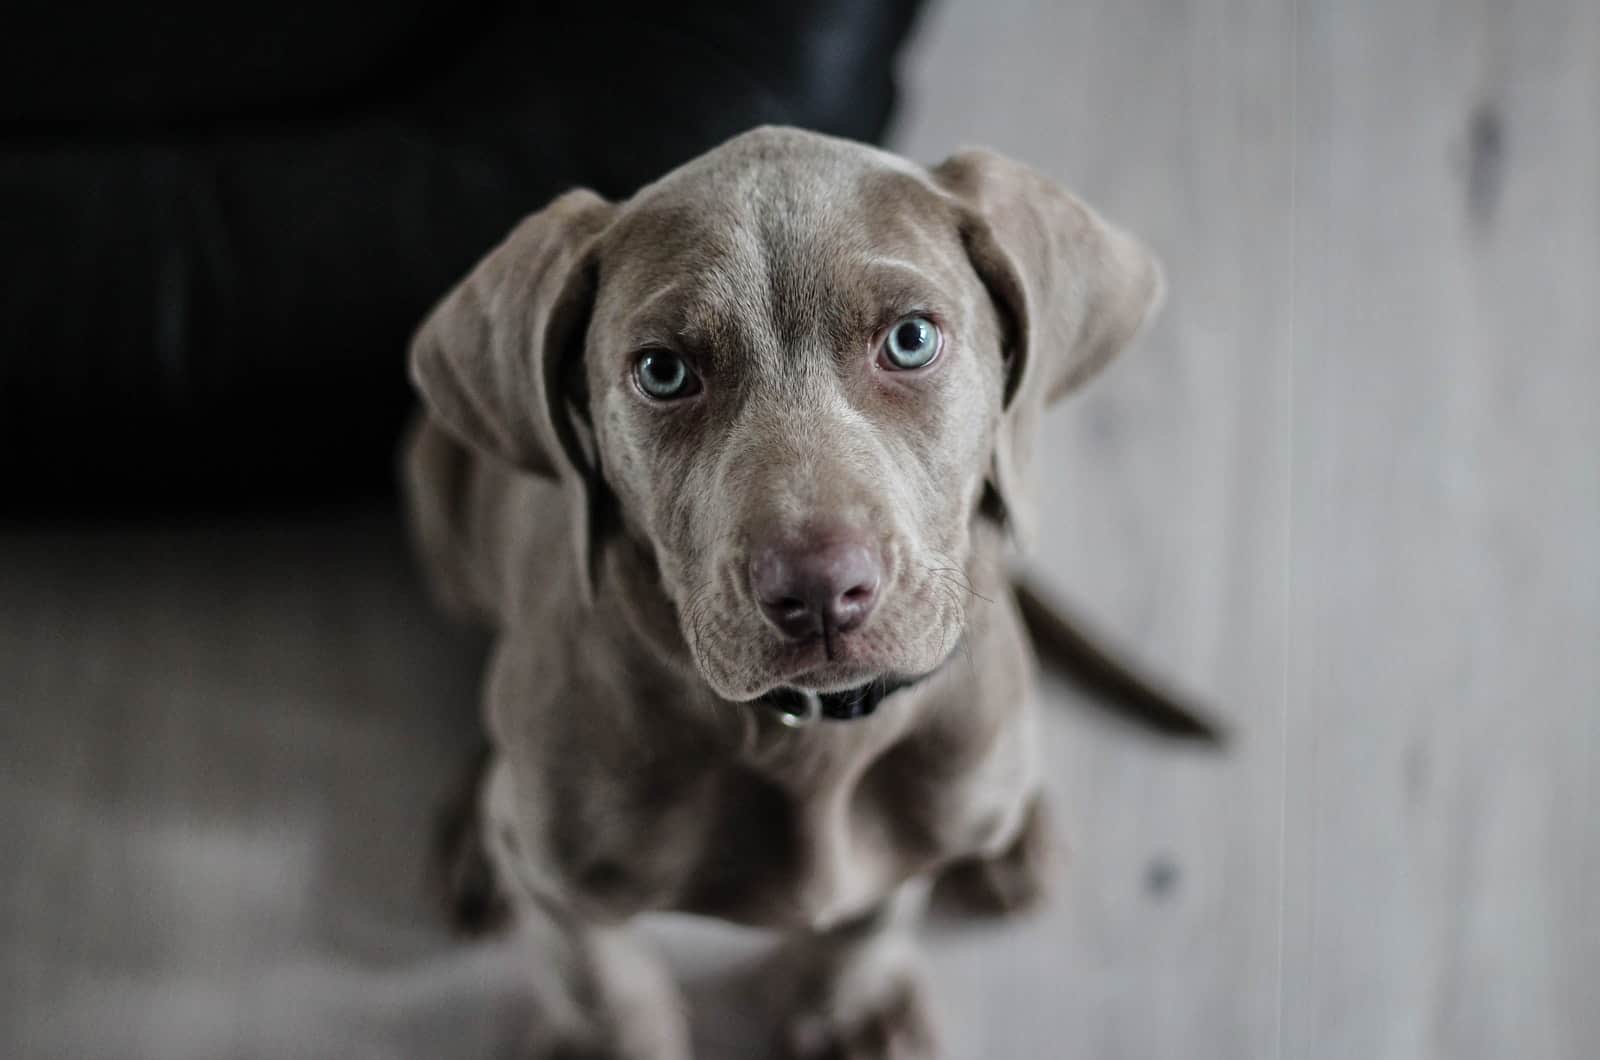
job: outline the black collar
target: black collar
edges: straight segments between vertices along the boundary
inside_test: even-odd
[[[918,679],[879,678],[855,688],[829,693],[811,693],[781,686],[754,701],[768,706],[778,712],[785,723],[794,726],[805,725],[819,716],[834,720],[849,720],[870,715],[886,697],[913,683]]]
[[[838,721],[851,720],[871,715],[884,699],[897,692],[920,683],[939,671],[963,646],[964,638],[958,638],[956,646],[932,669],[920,675],[910,677],[882,676],[857,687],[833,693],[814,693],[781,686],[750,702],[771,708],[783,723],[792,727],[806,726],[820,717]]]
[[[943,668],[944,661],[930,671],[914,677],[883,676],[851,689],[829,693],[813,693],[785,687],[777,688],[751,702],[765,706],[776,712],[783,723],[792,727],[804,726],[820,718],[839,721],[853,720],[872,714],[883,700],[897,692],[920,683]],[[955,654],[953,650],[945,661]]]

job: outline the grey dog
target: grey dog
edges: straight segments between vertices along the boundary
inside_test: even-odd
[[[530,1055],[676,1059],[691,1055],[682,1006],[671,980],[626,931],[641,911],[681,909],[786,932],[771,967],[780,1049],[794,1056],[930,1056],[937,1050],[908,930],[931,883],[943,881],[996,908],[1023,906],[1041,891],[1050,849],[1036,754],[1030,626],[1051,628],[1037,598],[1016,596],[1006,571],[1008,550],[1032,537],[1035,422],[1129,343],[1163,296],[1155,257],[1068,192],[1025,166],[986,151],[963,152],[929,169],[872,148],[795,130],[768,127],[739,136],[617,204],[574,190],[524,221],[430,314],[411,347],[410,370],[427,407],[407,446],[406,473],[415,539],[436,595],[497,634],[483,696],[491,747],[451,853],[454,886],[513,912],[547,955]]]

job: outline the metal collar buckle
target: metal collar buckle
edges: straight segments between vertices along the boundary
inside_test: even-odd
[[[794,690],[788,695],[784,696],[782,702],[768,702],[780,723],[791,728],[803,728],[815,723],[822,715],[820,696],[814,692]]]

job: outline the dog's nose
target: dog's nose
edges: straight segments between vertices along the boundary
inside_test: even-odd
[[[852,630],[864,622],[877,602],[882,570],[876,551],[863,538],[831,538],[822,543],[789,547],[767,546],[757,548],[751,557],[750,574],[753,592],[769,622],[787,637],[797,639]]]

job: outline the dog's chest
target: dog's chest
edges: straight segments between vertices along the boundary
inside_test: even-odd
[[[640,772],[613,780],[607,801],[628,811],[613,815],[600,808],[567,818],[564,858],[578,891],[598,907],[617,915],[648,909],[677,909],[763,925],[822,927],[866,910],[906,878],[953,858],[994,852],[1015,830],[1032,774],[1019,733],[1009,733],[953,766],[947,748],[916,732],[871,747],[866,726],[839,725],[825,738],[864,740],[863,754],[776,755],[728,763],[697,774]],[[600,813],[627,826],[589,829],[577,823]]]

